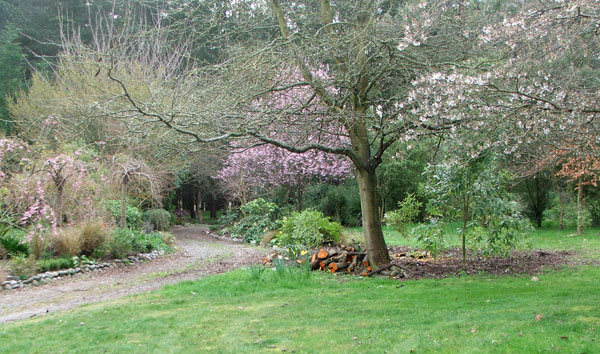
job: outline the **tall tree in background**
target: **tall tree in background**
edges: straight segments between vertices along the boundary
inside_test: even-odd
[[[13,27],[8,27],[0,32],[0,129],[7,134],[11,133],[13,129],[12,120],[9,113],[7,100],[11,100],[18,91],[24,87],[25,75],[25,62],[20,48],[16,41],[18,37],[18,30]]]

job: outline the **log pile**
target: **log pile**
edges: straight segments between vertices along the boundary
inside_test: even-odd
[[[312,270],[319,270],[334,273],[339,273],[343,272],[356,275],[367,276],[373,271],[368,259],[366,252],[360,250],[352,246],[347,246],[342,245],[334,247],[323,248],[313,253],[310,259],[310,265]]]
[[[348,246],[342,245],[321,248],[313,252],[308,258],[302,257],[295,259],[295,263],[301,265],[310,262],[310,268],[314,271],[323,271],[331,273],[346,274],[369,277],[377,274],[397,278],[411,278],[413,275],[411,271],[400,264],[403,258],[423,259],[427,257],[427,253],[423,252],[410,252],[395,253],[391,254],[392,263],[383,266],[375,269],[369,262],[367,254],[359,245]],[[288,261],[294,261],[294,259],[280,254],[278,251],[265,257],[262,261],[263,265],[272,265],[274,259],[279,258]]]

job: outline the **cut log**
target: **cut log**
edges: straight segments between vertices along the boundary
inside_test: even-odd
[[[318,259],[317,254],[317,252],[315,252],[311,257],[311,263]]]
[[[327,258],[328,256],[328,251],[327,251],[323,248],[322,248],[318,251],[317,256],[318,258],[323,259]]]
[[[316,260],[311,261],[310,265],[312,270],[317,270],[315,269],[319,268],[321,260],[318,258],[314,259]]]
[[[328,257],[332,257],[338,254],[338,250],[334,248],[328,251]]]
[[[340,262],[336,263],[330,263],[329,265],[329,269],[334,273],[340,270],[342,270],[348,267],[348,263],[344,262]]]
[[[326,267],[331,263],[331,259],[326,259],[322,261],[320,261],[319,265],[324,269]]]
[[[361,264],[364,266],[369,266],[369,263],[368,256],[369,255],[365,254],[362,260]]]

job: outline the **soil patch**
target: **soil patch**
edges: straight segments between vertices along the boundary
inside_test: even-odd
[[[513,252],[507,257],[492,257],[488,258],[467,256],[466,268],[463,268],[461,251],[457,249],[450,250],[442,254],[436,259],[425,256],[425,253],[404,247],[390,247],[389,250],[392,257],[392,263],[401,267],[404,271],[401,277],[410,279],[429,278],[440,278],[465,274],[484,274],[503,275],[526,274],[536,274],[547,268],[555,269],[565,265],[573,264],[571,257],[575,253],[568,251],[554,251],[538,250]]]

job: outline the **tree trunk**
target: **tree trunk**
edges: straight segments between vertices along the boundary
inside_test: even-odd
[[[198,222],[202,223],[203,221],[203,217],[202,198],[202,193],[200,187],[201,186],[196,187],[198,188],[196,194],[196,201],[195,199],[196,205],[196,210],[198,221]]]
[[[375,170],[363,169],[357,169],[357,176],[361,201],[362,217],[362,222],[367,253],[371,264],[373,268],[378,268],[386,265],[390,263],[390,259],[386,244],[383,235],[376,191],[376,177]]]
[[[580,235],[583,233],[583,224],[582,226],[583,220],[583,188],[582,179],[580,178],[578,182],[577,203],[577,234]]]
[[[128,195],[128,184],[129,182],[127,178],[124,178],[122,182],[121,191],[121,211],[120,226],[121,228],[125,228],[127,226],[126,221],[127,193]]]
[[[296,201],[296,209],[299,213],[300,212],[302,211],[303,203],[303,189],[302,187],[298,187]]]
[[[56,210],[56,225],[57,227],[61,227],[63,223],[63,206],[64,184],[64,179],[58,179],[56,184],[57,192],[55,208]]]
[[[468,208],[464,208],[463,211],[462,222],[463,220],[462,227],[462,260],[463,270],[466,270],[466,227],[468,219]]]

